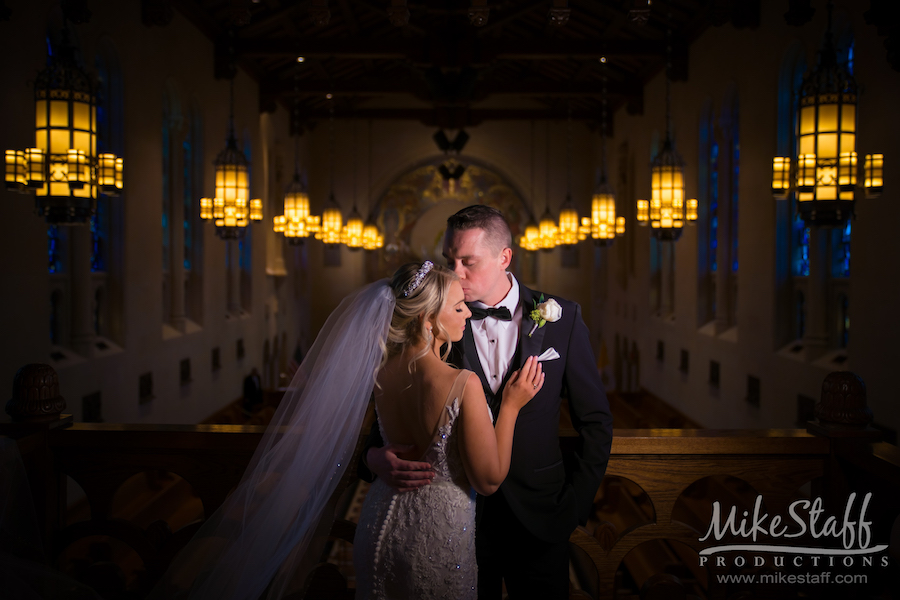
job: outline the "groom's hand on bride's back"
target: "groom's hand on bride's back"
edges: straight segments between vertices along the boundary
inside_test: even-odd
[[[434,477],[434,472],[431,465],[426,462],[410,461],[402,459],[397,455],[413,450],[414,445],[390,444],[383,447],[371,447],[366,454],[366,463],[371,471],[387,484],[401,492],[408,491],[430,484]]]

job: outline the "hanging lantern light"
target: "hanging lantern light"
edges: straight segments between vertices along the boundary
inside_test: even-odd
[[[556,221],[550,211],[548,206],[541,218],[538,226],[539,232],[537,243],[537,248],[550,251],[558,245],[558,227]]]
[[[371,220],[363,227],[363,248],[366,250],[374,250],[382,248],[384,245],[384,237],[375,224]]]
[[[365,224],[356,206],[357,190],[357,150],[358,146],[357,129],[357,123],[354,119],[353,126],[353,197],[354,201],[353,206],[346,223],[343,227],[341,235],[341,243],[345,244],[350,250],[357,250],[364,247],[364,232]]]
[[[335,143],[334,122],[334,107],[332,94],[327,94],[326,98],[330,101],[329,108],[330,115],[329,122],[330,164],[330,191],[328,204],[323,211],[320,231],[315,235],[316,239],[320,240],[327,244],[340,244],[343,226],[343,218],[341,209],[335,198],[334,191],[334,147]]]
[[[364,222],[355,205],[348,217],[346,225],[342,228],[341,243],[347,245],[352,250],[356,250],[362,248],[364,244]]]
[[[215,171],[215,196],[211,198],[201,198],[200,203],[200,219],[214,221],[217,235],[222,239],[238,239],[243,237],[251,220],[256,221],[262,220],[262,200],[250,198],[249,170],[250,164],[243,152],[238,147],[234,132],[233,108],[234,104],[233,93],[234,82],[232,78],[231,85],[231,100],[229,122],[229,130],[225,149],[220,152],[214,161]]]
[[[340,207],[337,203],[334,195],[332,192],[329,196],[329,203],[323,211],[321,226],[320,231],[315,234],[316,239],[320,240],[327,244],[340,244],[343,225],[343,219]]]
[[[685,200],[684,187],[684,162],[675,150],[668,133],[663,147],[651,163],[651,198],[649,202],[642,200],[638,200],[638,221],[643,225],[650,223],[654,236],[661,240],[677,240],[686,221],[695,221],[697,217],[697,203],[695,199]]]
[[[566,160],[566,180],[567,192],[565,201],[560,209],[559,225],[557,231],[557,245],[576,245],[580,238],[580,220],[577,209],[571,195],[571,156],[572,134],[572,111],[570,102],[568,106]]]
[[[772,194],[779,198],[786,198],[790,192],[795,192],[800,216],[808,226],[841,226],[853,215],[860,174],[863,181],[861,188],[868,197],[880,195],[883,184],[883,154],[866,154],[863,164],[859,163],[856,146],[857,85],[848,68],[838,63],[831,25],[833,5],[828,2],[828,24],[823,45],[819,53],[817,66],[805,75],[801,88],[797,120],[797,157],[775,157],[773,161]]]
[[[575,245],[579,240],[580,218],[572,200],[571,195],[567,194],[566,200],[560,210],[560,216],[557,236],[559,245]]]
[[[616,236],[624,235],[625,217],[616,217],[615,197],[612,188],[602,178],[601,183],[592,199],[592,208],[590,221],[591,229],[590,234],[597,246],[605,246],[613,243]]]
[[[375,222],[374,216],[370,214],[369,218],[363,228],[363,249],[370,251],[377,250],[384,247],[384,236]],[[372,121],[369,120],[368,125],[367,148],[367,159],[368,163],[367,170],[367,187],[371,190],[372,170]],[[370,197],[369,205],[370,207],[374,204]],[[354,198],[355,196],[355,182],[354,184]]]
[[[551,212],[549,207],[550,185],[550,136],[549,123],[548,121],[546,135],[546,155],[545,159],[546,171],[545,194],[545,210],[538,222],[538,236],[536,242],[537,248],[542,250],[549,251],[556,247],[559,243],[558,230],[558,225],[556,220]]]
[[[35,83],[35,147],[23,150],[7,150],[5,156],[6,165],[5,180],[7,188],[24,193],[35,191],[37,212],[50,224],[85,224],[95,212],[98,193],[117,195],[123,190],[123,160],[110,153],[97,154],[97,102],[91,78],[77,65],[74,48],[69,41],[67,27],[55,54],[49,55],[47,68],[40,72]]]
[[[532,218],[525,227],[523,235],[519,237],[518,243],[524,250],[533,251],[540,249],[538,242],[540,235],[540,233],[538,225],[534,223]]]
[[[697,218],[697,199],[686,200],[684,188],[684,162],[675,149],[671,136],[671,44],[670,39],[667,48],[667,57],[665,78],[666,92],[666,136],[662,148],[651,163],[651,198],[649,202],[641,199],[637,201],[637,219],[640,225],[650,224],[653,235],[660,240],[674,241],[678,239],[686,222],[694,222]],[[667,38],[671,38],[671,29],[667,27]]]
[[[534,217],[529,209],[529,219],[524,229],[523,233],[517,240],[520,247],[527,251],[534,251],[540,249],[538,242],[540,235],[539,226],[535,223]],[[532,119],[531,126],[530,157],[530,165],[531,181],[530,194],[533,200],[535,193],[535,186],[534,182],[535,170],[535,146],[534,141],[535,127],[535,123]]]
[[[625,226],[625,217],[616,217],[616,200],[613,188],[607,182],[606,148],[607,118],[606,74],[605,69],[606,59],[600,61],[604,64],[601,136],[601,170],[600,181],[593,195],[591,205],[591,216],[587,223],[590,235],[594,240],[595,246],[604,246],[611,245],[616,237],[624,234]]]
[[[300,111],[299,102],[296,98],[299,93],[298,74],[295,74],[295,100],[290,117],[290,131],[295,141],[294,147],[295,166],[293,178],[285,189],[283,206],[284,214],[273,217],[274,232],[283,234],[291,245],[300,245],[310,236],[319,231],[320,223],[320,217],[310,214],[310,204],[306,186],[301,177],[299,163],[299,141],[303,129],[300,119]],[[302,57],[298,57],[298,63],[303,63]]]
[[[299,172],[299,167],[296,167],[292,182],[285,188],[284,201],[284,214],[274,217],[274,231],[282,233],[289,242],[294,245],[302,244],[304,240],[318,231],[320,222],[319,217],[310,214],[309,203],[309,198]]]

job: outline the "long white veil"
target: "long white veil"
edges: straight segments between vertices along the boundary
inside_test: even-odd
[[[341,479],[354,450],[373,387],[395,303],[394,297],[386,279],[367,286],[346,298],[330,316],[295,375],[236,490],[202,526],[192,540],[178,556],[148,598],[181,598],[219,600],[258,600],[265,591],[267,599],[283,597],[306,550],[322,511]]]

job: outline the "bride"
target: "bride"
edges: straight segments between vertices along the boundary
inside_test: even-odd
[[[389,284],[397,299],[387,339],[385,358],[377,376],[374,395],[381,434],[385,443],[399,443],[414,448],[401,458],[430,463],[435,473],[431,484],[407,493],[395,490],[378,478],[367,494],[354,542],[354,564],[357,576],[357,599],[420,598],[457,600],[476,597],[477,572],[474,539],[475,491],[485,496],[494,493],[506,477],[509,467],[514,427],[519,410],[534,396],[544,381],[540,364],[532,358],[508,382],[495,429],[479,378],[470,371],[458,370],[445,362],[451,342],[460,341],[471,313],[465,304],[463,291],[456,275],[448,269],[427,263],[402,266]]]
[[[434,482],[414,492],[398,493],[377,480],[368,494],[354,544],[354,562],[358,573],[357,598],[475,598],[476,574],[474,546],[474,490],[487,495],[497,489],[508,472],[515,421],[519,411],[544,384],[540,365],[533,357],[509,379],[495,429],[478,378],[445,364],[441,347],[461,338],[469,314],[460,285],[454,272],[428,262],[401,267],[391,279],[373,283],[348,296],[329,317],[286,392],[237,488],[205,523],[175,559],[148,599],[188,598],[209,600],[279,598],[289,593],[330,498],[351,459],[373,389],[383,439],[415,446],[408,456],[429,462],[434,470]]]

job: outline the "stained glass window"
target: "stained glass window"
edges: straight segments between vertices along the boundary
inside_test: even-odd
[[[733,273],[738,271],[738,246],[739,182],[740,149],[738,133],[737,111],[735,111],[735,117],[733,123],[732,170],[732,177],[731,188],[732,192],[731,205],[731,217],[732,225],[731,229],[732,261],[731,269]]]
[[[162,133],[162,213],[161,217],[162,237],[162,264],[163,272],[168,272],[169,268],[169,237],[170,233],[169,226],[170,182],[170,135],[168,118],[164,115]]]
[[[56,225],[49,225],[47,230],[48,238],[48,271],[51,275],[63,272],[63,267],[61,245],[61,236],[59,227]]]
[[[848,46],[846,52],[846,67],[850,74],[854,76],[854,50],[855,42],[851,39]]]
[[[239,241],[239,269],[249,274],[252,263],[252,228],[249,224],[245,229],[245,234]],[[251,158],[252,147],[248,140],[243,143],[243,152],[248,161],[251,162]],[[252,180],[251,173],[248,173],[248,182],[252,198]]]
[[[709,240],[710,272],[717,272],[718,229],[719,225],[718,213],[719,195],[719,174],[718,170],[719,148],[718,143],[714,141],[711,145],[710,150],[710,165],[709,176],[710,180],[709,199]]]
[[[192,248],[193,236],[192,219],[193,199],[194,195],[193,191],[194,187],[193,174],[194,170],[193,157],[193,142],[192,138],[193,128],[189,128],[188,133],[183,143],[183,201],[184,205],[183,222],[184,250],[184,267],[186,271],[190,271],[192,266]]]
[[[850,278],[851,242],[851,222],[849,219],[842,228],[836,230],[833,236],[833,251],[832,276],[838,278]]]
[[[102,56],[98,54],[95,64],[98,76],[97,95],[97,144],[99,153],[111,152],[112,123],[110,121],[110,112],[109,107],[111,100],[110,72],[107,63]],[[90,221],[91,239],[91,272],[106,272],[107,268],[109,240],[109,202],[107,197],[101,193],[97,200],[96,211],[92,216]]]
[[[244,235],[238,242],[239,246],[239,269],[243,271],[249,271],[251,267],[251,262],[252,258],[251,254],[252,242],[252,228],[248,226]]]
[[[97,209],[90,222],[91,236],[91,272],[107,272],[108,226],[108,200],[104,197],[100,197],[97,202]]]
[[[797,212],[793,222],[794,250],[793,273],[796,276],[809,276],[809,243],[810,231]]]

